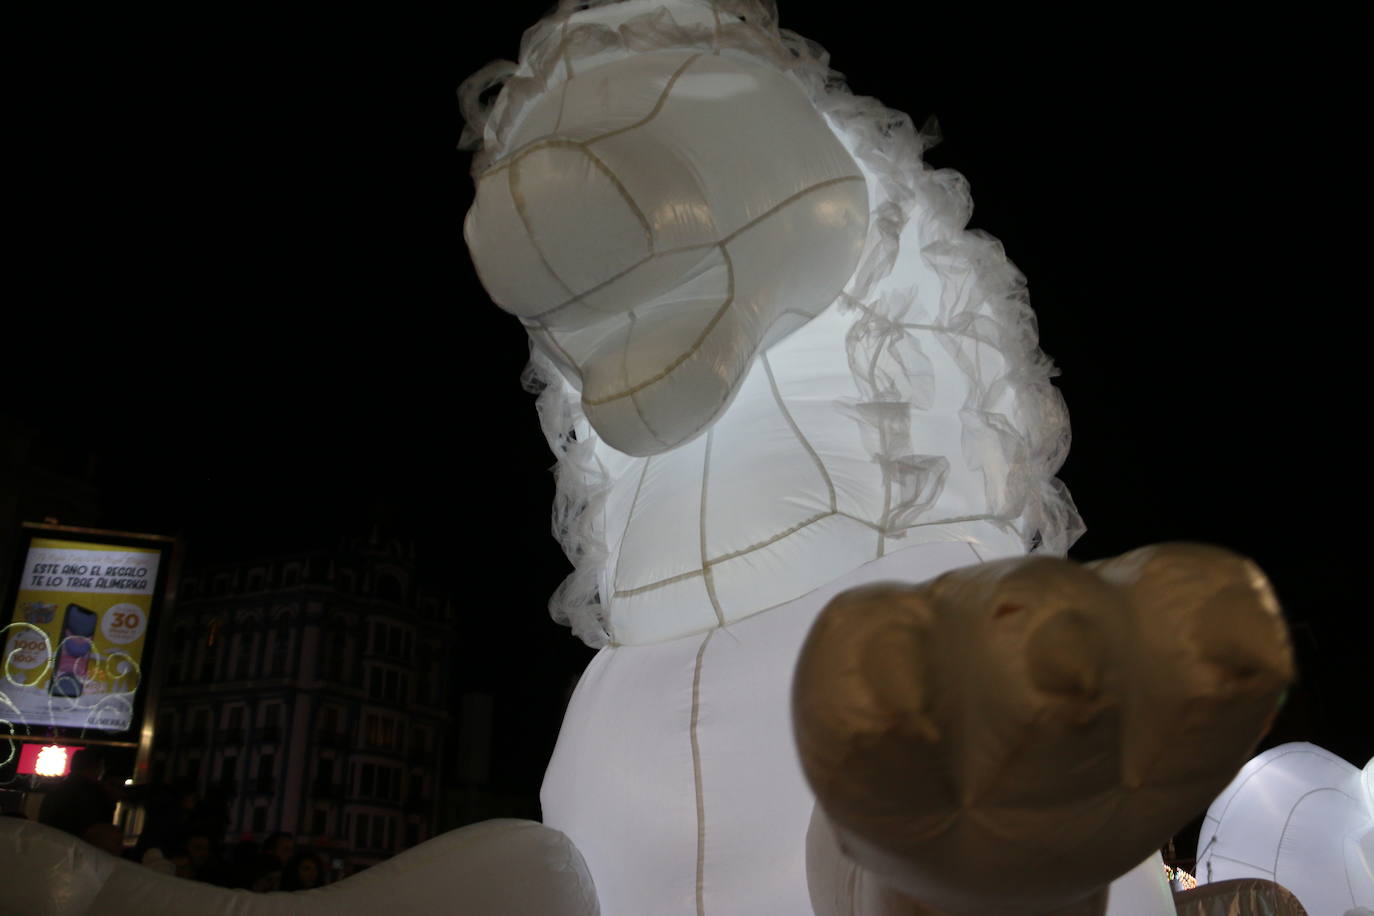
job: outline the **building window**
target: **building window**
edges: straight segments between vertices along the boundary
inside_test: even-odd
[[[320,757],[317,762],[315,781],[315,789],[317,794],[327,794],[331,792],[334,784],[334,761],[330,758]],[[319,833],[323,831],[315,831]]]
[[[236,789],[238,780],[237,773],[238,759],[236,754],[227,754],[220,759],[220,771],[216,780],[219,786],[225,791],[232,792]]]
[[[312,822],[312,833],[317,837],[325,836],[327,833],[327,810],[318,808],[313,811]]]
[[[252,829],[254,833],[264,833],[267,828],[267,809],[263,806],[258,806],[253,808],[252,825]]]
[[[397,604],[403,604],[403,591],[400,583],[393,575],[383,574],[378,577],[377,596],[380,600],[390,603]]]

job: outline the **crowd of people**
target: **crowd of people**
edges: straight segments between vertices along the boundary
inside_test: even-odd
[[[97,748],[86,748],[73,754],[68,776],[45,797],[39,811],[39,821],[72,834],[106,851],[168,874],[230,888],[241,888],[259,892],[306,890],[328,883],[327,865],[315,851],[297,849],[294,836],[284,832],[273,833],[261,843],[246,837],[224,849],[229,816],[227,799],[218,791],[200,795],[192,785],[124,788],[105,780],[104,762]],[[134,846],[125,846],[123,831],[113,823],[116,801],[142,802],[146,814],[142,830]]]

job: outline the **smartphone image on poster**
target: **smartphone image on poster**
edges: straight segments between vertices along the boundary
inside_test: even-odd
[[[93,646],[93,641],[98,615],[89,609],[72,603],[67,606],[59,642],[59,649],[50,686],[50,692],[52,696],[77,697],[82,695],[84,682],[87,676],[89,659]]]

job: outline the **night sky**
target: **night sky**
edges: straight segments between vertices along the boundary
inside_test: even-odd
[[[454,87],[492,57],[509,57],[546,4],[508,2],[474,20],[467,4],[427,5],[424,13],[336,6],[69,13],[20,30],[31,63],[10,87],[17,100],[10,193],[19,216],[10,252],[22,295],[11,300],[9,409],[57,441],[98,454],[104,527],[186,535],[193,562],[331,542],[338,531],[376,519],[415,538],[429,581],[444,582],[464,607],[462,682],[499,692],[508,721],[528,722],[512,780],[537,786],[569,681],[591,654],[545,614],[546,599],[568,568],[549,533],[552,461],[519,378],[528,354],[524,331],[484,296],[460,237],[472,193]],[[1024,274],[1073,420],[1074,445],[1062,473],[1089,527],[1071,555],[1090,560],[1162,540],[1214,541],[1253,556],[1271,577],[1293,625],[1304,673],[1274,737],[1316,741],[1360,764],[1373,752],[1367,643],[1355,636],[1371,605],[1352,544],[1364,544],[1363,455],[1354,449],[1353,375],[1345,263],[1330,245],[1330,130],[1310,68],[1274,44],[1306,40],[1281,23],[1082,19],[992,24],[989,10],[968,5],[900,27],[874,4],[781,3],[781,23],[824,45],[853,88],[923,121],[936,114],[946,139],[928,157],[969,177],[977,207],[972,224],[999,237]]]

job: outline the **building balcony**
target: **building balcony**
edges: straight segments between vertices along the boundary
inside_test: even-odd
[[[400,808],[401,804],[396,796],[387,796],[374,792],[359,791],[351,796],[347,801],[356,803],[395,808]]]

